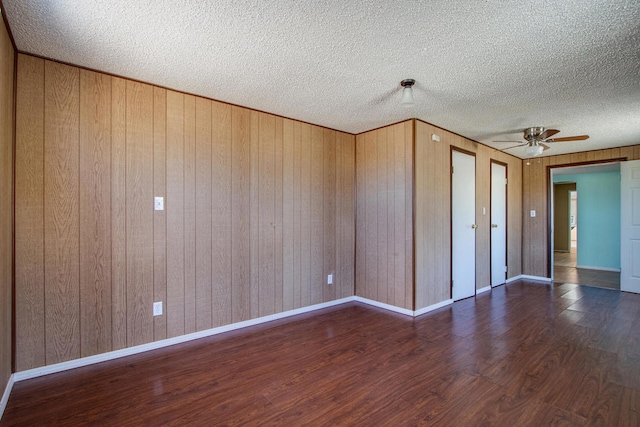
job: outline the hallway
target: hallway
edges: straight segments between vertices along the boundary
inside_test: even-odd
[[[579,284],[582,285],[609,289],[620,290],[620,272],[589,269],[581,268],[577,268],[577,254],[576,247],[572,246],[570,253],[564,252],[554,252],[554,282]]]

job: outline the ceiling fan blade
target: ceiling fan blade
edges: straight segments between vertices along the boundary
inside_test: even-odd
[[[578,135],[580,136],[575,136],[558,138],[554,138],[549,141],[550,142],[559,142],[578,141],[586,140],[590,137],[587,135]]]
[[[560,132],[559,130],[555,129],[547,129],[538,136],[539,140],[545,140]]]
[[[543,147],[543,150],[546,150],[550,148],[549,146],[543,143],[541,143],[537,144]]]
[[[530,143],[526,142],[521,144],[520,144],[509,147],[507,147],[500,150],[502,151],[514,148],[525,146],[529,144]]]

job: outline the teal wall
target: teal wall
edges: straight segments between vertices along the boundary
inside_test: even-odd
[[[578,266],[620,269],[620,171],[578,174],[554,176],[554,183],[571,182],[576,182],[578,206],[577,218],[578,240],[578,253],[577,262]]]

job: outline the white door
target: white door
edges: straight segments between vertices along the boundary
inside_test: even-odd
[[[455,301],[475,295],[475,231],[477,227],[475,223],[475,157],[453,150],[452,155],[452,204],[451,208],[452,216],[452,297]]]
[[[491,162],[491,207],[490,205],[491,224],[490,244],[491,250],[491,286],[494,287],[504,284],[506,280],[506,206],[507,184],[506,165]]]
[[[640,160],[633,161],[621,162],[621,272],[620,276],[621,280],[621,290],[629,292],[640,293]]]

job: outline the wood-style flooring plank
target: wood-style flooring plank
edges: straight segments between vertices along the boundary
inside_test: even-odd
[[[602,299],[607,304],[585,304],[580,308],[587,315],[624,323],[610,314],[637,302],[636,295],[573,285],[536,283],[519,281],[437,310],[414,319],[359,303],[350,303],[141,354],[16,383],[0,425],[287,425],[609,425],[638,426],[640,403],[640,383],[619,384],[621,377],[638,378],[640,371],[637,336],[632,328],[615,329],[603,323],[589,321],[579,326],[573,313],[583,314],[566,306],[566,300],[577,305],[581,300]],[[593,348],[594,338],[626,331],[626,344],[615,353]],[[579,299],[563,299],[563,292],[581,290]]]

